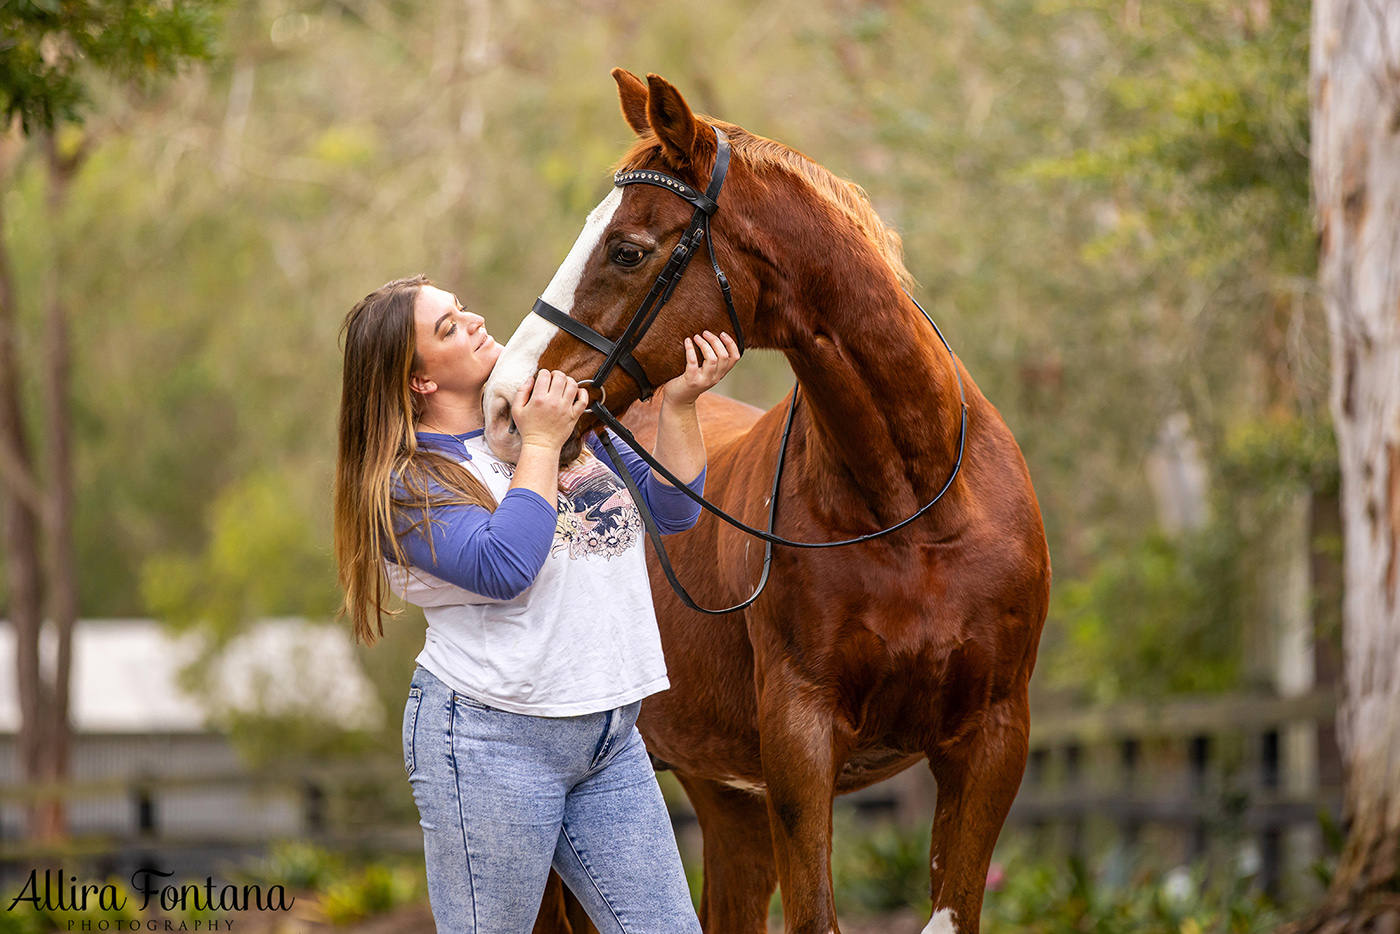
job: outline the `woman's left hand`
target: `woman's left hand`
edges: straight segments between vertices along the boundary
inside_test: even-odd
[[[664,402],[675,405],[693,405],[699,395],[717,385],[737,362],[740,355],[737,345],[731,336],[725,331],[718,336],[707,330],[703,334],[685,338],[685,346],[687,363],[685,372],[664,384]]]

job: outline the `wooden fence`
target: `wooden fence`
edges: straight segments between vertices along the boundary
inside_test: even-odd
[[[1310,886],[1313,865],[1323,852],[1321,821],[1340,822],[1342,774],[1335,736],[1335,698],[1329,689],[1290,698],[1242,694],[1127,702],[1090,710],[1033,710],[1028,767],[1006,826],[1030,837],[1033,846],[1048,854],[1116,852],[1125,865],[1141,854],[1160,865],[1189,863],[1197,859],[1230,857],[1248,862],[1263,888],[1275,895],[1300,894]],[[937,791],[926,768],[918,767],[847,798],[860,812],[896,814],[901,820],[927,820]]]
[[[1319,814],[1339,816],[1341,775],[1334,736],[1335,701],[1328,691],[1291,698],[1240,695],[1125,703],[1094,710],[1033,712],[1029,766],[1008,824],[1053,852],[1087,852],[1109,847],[1148,849],[1162,860],[1184,862],[1209,855],[1214,840],[1251,843],[1263,886],[1274,892],[1288,888],[1319,854]],[[346,763],[259,773],[122,776],[71,783],[55,789],[0,784],[0,807],[14,812],[39,794],[61,794],[73,808],[104,806],[123,815],[112,831],[76,839],[59,850],[37,848],[13,836],[0,840],[0,880],[45,861],[74,860],[125,876],[139,866],[157,864],[203,877],[236,858],[263,850],[270,839],[296,837],[337,849],[416,851],[422,843],[402,769],[392,764]],[[927,768],[920,764],[887,781],[842,798],[839,804],[869,818],[890,814],[905,822],[930,820],[937,791]],[[201,831],[197,821],[174,826],[169,817],[193,797],[229,808],[271,808],[282,823],[247,827],[243,833]],[[682,797],[671,793],[674,817],[683,839],[695,837],[693,817]]]

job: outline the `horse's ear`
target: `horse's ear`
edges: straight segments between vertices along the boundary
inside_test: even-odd
[[[703,156],[713,150],[713,141],[706,145],[707,136],[700,133],[702,125],[676,88],[658,75],[648,74],[649,91],[647,109],[650,126],[661,142],[668,158],[679,166],[685,166],[702,161]]]
[[[625,120],[638,136],[646,136],[652,132],[647,116],[648,96],[647,86],[634,74],[622,68],[614,68],[611,73],[618,86],[621,108]]]

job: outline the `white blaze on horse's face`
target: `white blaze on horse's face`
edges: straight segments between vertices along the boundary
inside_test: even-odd
[[[505,346],[483,390],[483,409],[486,423],[485,438],[493,452],[504,461],[517,462],[520,448],[520,436],[511,431],[510,403],[519,387],[538,372],[538,360],[559,328],[531,312],[523,320]],[[590,214],[582,231],[542,296],[545,301],[567,314],[573,311],[574,298],[588,260],[601,240],[622,200],[622,189],[615,188]]]

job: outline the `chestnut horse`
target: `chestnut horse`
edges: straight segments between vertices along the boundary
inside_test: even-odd
[[[703,189],[717,160],[716,126],[729,138],[733,155],[710,233],[749,347],[779,349],[790,362],[801,389],[779,494],[778,535],[807,542],[845,539],[894,525],[934,497],[954,469],[961,419],[957,374],[961,373],[968,409],[965,457],[948,494],[916,522],[886,537],[848,547],[816,550],[776,547],[767,592],[741,613],[705,617],[683,607],[649,559],[671,689],[646,699],[638,725],[652,754],[674,770],[693,803],[704,837],[704,888],[699,914],[706,932],[764,932],[772,890],[780,885],[787,932],[837,932],[830,868],[833,797],[880,781],[926,757],[938,786],[929,862],[933,911],[925,932],[976,932],[991,853],[1022,777],[1028,754],[1028,685],[1047,608],[1050,567],[1042,520],[1023,457],[1007,426],[906,295],[899,237],[882,223],[859,189],[779,143],[695,114],[671,83],[616,69],[623,116],[639,137],[621,166],[666,173]],[[692,218],[693,206],[660,186],[617,187],[595,211],[545,294],[546,301],[605,335],[619,335]],[[750,525],[762,528],[787,403],[767,412],[707,394],[700,409],[709,455],[705,497]],[[701,606],[727,607],[750,595],[761,574],[763,544],[705,513],[694,529],[666,540],[680,576]],[[517,385],[541,366],[591,378],[604,355],[532,314],[511,338],[486,388],[487,439],[501,456],[515,457],[508,401]],[[684,371],[683,336],[733,328],[708,260],[693,265],[633,354],[656,386]],[[621,412],[640,395],[632,376],[616,368],[604,383],[608,408]],[[589,413],[579,431],[599,424]]]

